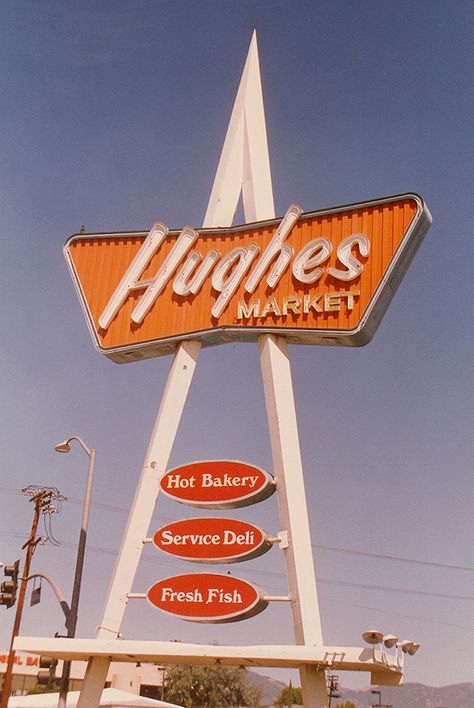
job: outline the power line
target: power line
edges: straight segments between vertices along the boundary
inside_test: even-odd
[[[424,565],[449,569],[468,571],[474,571],[474,567],[462,566],[431,561],[426,561],[399,556],[395,556],[383,554],[378,554],[339,547],[320,544],[313,544],[313,548],[317,548],[325,550],[365,556],[383,560],[398,561],[407,563]]]
[[[371,611],[385,613],[429,623],[474,631],[474,627],[450,623],[391,611],[347,602],[325,597],[320,595],[318,599],[334,603]],[[348,586],[375,589],[382,591],[413,592],[429,596],[433,595],[451,599],[474,599],[474,598],[465,598],[453,595],[442,595],[421,591],[416,591],[361,585],[354,583],[345,583],[318,578],[318,582],[325,582],[328,584],[344,584]],[[248,573],[258,575],[263,575],[277,577],[282,579],[286,578],[285,574],[267,571],[257,571],[246,569],[242,574]],[[116,550],[92,546],[88,546],[88,551],[115,556],[118,554]],[[167,559],[161,558],[159,564],[164,564],[169,567],[183,567],[177,563]],[[150,555],[144,553],[142,558],[147,562],[156,564],[156,558]],[[72,548],[76,546],[72,543],[66,543],[62,546]],[[278,592],[283,591],[281,587],[275,588]]]
[[[445,622],[406,614],[357,604],[333,599],[319,595],[319,599],[325,601],[371,611],[384,613],[428,623],[473,631],[474,627]],[[358,587],[366,589],[375,589],[380,591],[395,592],[404,592],[453,599],[473,600],[473,598],[444,594],[433,593],[422,591],[414,591],[396,588],[390,588],[338,581],[333,581],[326,579],[318,578],[317,582],[330,584],[345,585],[352,587]],[[284,580],[287,577],[281,573],[266,571],[246,569],[240,574],[263,575],[277,577]],[[89,546],[87,550],[116,556],[117,552],[111,549]],[[169,567],[183,567],[179,564],[161,557],[160,564],[164,564]],[[143,553],[142,558],[147,562],[156,564],[156,557]],[[73,548],[75,544],[63,544]],[[281,587],[275,589],[279,592],[283,591]],[[265,586],[270,590],[269,586]]]
[[[129,508],[125,508],[98,502],[91,502],[91,507],[102,510],[126,514],[130,512]],[[16,495],[21,494],[19,490],[10,488],[0,487],[0,495]],[[67,501],[77,505],[83,505],[83,499],[72,497],[67,497]],[[156,519],[161,519],[165,521],[174,521],[174,518],[156,514],[152,517]]]
[[[438,620],[434,620],[397,612],[362,605],[336,600],[319,595],[319,599],[328,602],[345,605],[356,608],[361,609],[388,614],[424,622],[432,624],[437,624],[465,630],[474,631],[474,627],[473,627],[445,622]]]
[[[318,583],[326,583],[334,585],[349,587],[354,587],[371,590],[389,591],[390,592],[411,594],[449,599],[474,601],[474,597],[468,596],[461,596],[449,594],[439,593],[409,589],[379,586],[366,584],[362,584],[345,581],[324,579],[325,578],[318,578]]]
[[[474,631],[474,627],[445,622],[381,609],[333,599],[320,595],[319,599],[325,601],[361,609],[393,615],[399,617],[403,617],[433,624]],[[338,585],[389,592],[412,593],[422,595],[440,597],[447,599],[473,600],[474,598],[445,594],[435,593],[398,588],[375,586],[318,578],[318,583],[334,584]],[[260,575],[278,578],[283,580],[287,577],[282,573],[269,571],[245,569],[242,574]],[[118,552],[114,549],[110,549],[89,545],[87,551],[106,555],[117,556]],[[180,564],[164,558],[160,558],[160,564],[170,567],[182,567]],[[156,564],[156,557],[144,553],[142,558],[147,562]],[[18,533],[5,533],[0,535],[12,537],[21,538],[25,535]],[[78,545],[70,542],[63,542],[62,548],[74,548]],[[278,587],[278,592],[282,591],[281,587]]]
[[[380,554],[324,544],[312,544],[312,548],[328,551],[363,556],[375,559],[402,562],[417,565],[453,570],[473,572],[474,566],[465,566],[433,561],[428,561],[414,558],[384,554]],[[107,504],[92,502],[91,506],[98,509],[119,513],[129,514],[129,509]],[[0,494],[19,494],[18,490],[0,487]],[[174,518],[160,515],[154,513],[153,518],[168,521],[174,521]],[[77,504],[83,504],[82,500],[71,497],[68,497],[68,501]]]
[[[381,586],[329,579],[318,577],[316,582],[348,587],[354,587],[364,589],[400,593],[412,594],[454,600],[473,601],[474,597],[468,596],[463,596],[410,589]],[[248,574],[286,579],[285,574],[276,572],[260,570],[254,570],[246,568],[242,570],[242,575]],[[92,552],[116,556],[119,554],[117,550],[88,545],[88,550]],[[171,559],[160,558],[160,565],[181,568],[181,564]],[[158,557],[143,553],[142,558],[145,562],[152,563],[156,565]],[[64,542],[61,547],[68,548],[75,548],[76,544],[68,542]]]

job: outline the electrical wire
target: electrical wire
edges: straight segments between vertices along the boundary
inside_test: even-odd
[[[410,589],[389,587],[334,580],[318,577],[316,582],[349,587],[354,587],[362,589],[375,590],[385,592],[403,593],[454,600],[473,601],[474,597],[468,596],[463,596]],[[271,576],[280,579],[285,579],[285,574],[275,572],[259,570],[254,570],[246,568],[241,574],[245,574]],[[101,554],[116,556],[118,555],[118,551],[101,547],[88,545],[88,551]],[[163,558],[159,558],[159,562],[160,566],[183,568],[179,562]],[[157,557],[143,553],[142,558],[145,562],[157,565]],[[64,542],[61,547],[74,549],[78,545],[70,542]]]
[[[384,613],[428,623],[456,628],[470,631],[474,631],[474,627],[435,620],[367,606],[334,599],[319,595],[320,600],[365,610]],[[439,597],[446,599],[474,600],[474,598],[468,597],[398,588],[375,586],[318,578],[318,583],[332,584],[388,592],[397,592]],[[285,574],[270,571],[246,569],[243,574],[261,575],[278,578],[284,580]],[[117,550],[88,545],[89,552],[114,556],[118,555]],[[160,557],[159,564],[164,566],[182,568],[181,564]],[[144,553],[142,557],[145,562],[157,564],[156,558]],[[24,534],[11,532],[0,534],[1,535],[16,538],[23,538]],[[65,549],[72,549],[77,548],[77,544],[70,542],[65,542],[60,545]],[[267,585],[266,588],[280,592],[287,592],[280,587],[272,587]]]
[[[348,554],[358,555],[383,560],[394,561],[424,566],[433,567],[444,569],[474,572],[474,567],[461,565],[450,564],[442,562],[430,561],[401,556],[396,556],[385,554],[380,554],[324,544],[312,544],[312,547],[316,549]],[[112,512],[129,514],[129,509],[108,504],[93,502],[90,505],[95,508]],[[19,494],[18,490],[8,488],[0,487],[0,494],[4,494],[8,495]],[[152,518],[167,521],[174,521],[174,518],[156,514]],[[75,504],[83,504],[83,500],[72,497],[67,497],[68,501]]]
[[[342,601],[336,600],[319,595],[319,600],[322,600],[326,602],[334,603],[348,606],[360,609],[387,614],[394,615],[398,617],[402,617],[432,624],[437,624],[465,630],[474,631],[474,627],[445,622],[438,620],[434,620],[387,610],[379,608],[370,607]]]
[[[320,544],[312,544],[312,547],[315,548],[337,552],[358,555],[373,558],[392,561],[396,561],[408,563],[456,570],[469,571],[474,571],[474,567],[456,565],[432,561],[427,561],[399,556],[395,556],[383,554],[379,554],[340,547]]]
[[[312,544],[313,548],[317,549],[350,554],[385,560],[403,562],[418,565],[429,566],[448,569],[474,572],[474,567],[450,564],[441,562],[429,561],[400,556],[395,556],[384,554],[378,554],[335,546],[320,544]],[[127,509],[111,505],[93,503],[92,506],[105,510],[121,513],[129,513],[129,509]],[[173,518],[155,514],[154,513],[153,518],[168,521],[174,521]],[[72,498],[68,498],[69,501],[78,504],[82,504],[81,499]]]

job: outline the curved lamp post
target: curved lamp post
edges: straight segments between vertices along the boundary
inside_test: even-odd
[[[66,440],[55,446],[55,451],[63,453],[67,453],[71,451],[70,442],[74,440],[77,441],[89,458],[86,486],[84,497],[82,519],[78,547],[74,580],[70,612],[66,622],[67,633],[67,637],[71,638],[75,637],[78,613],[78,609],[85,553],[88,523],[93,481],[94,470],[96,451],[88,447],[84,441],[78,436],[73,435]],[[71,665],[71,661],[64,661],[61,679],[61,684],[58,703],[58,708],[65,708],[66,704]]]

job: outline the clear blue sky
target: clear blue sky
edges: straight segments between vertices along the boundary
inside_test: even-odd
[[[257,30],[277,214],[295,200],[307,211],[411,191],[421,193],[433,214],[433,224],[372,342],[361,350],[303,346],[290,348],[325,643],[358,646],[361,632],[373,627],[421,642],[422,650],[407,662],[405,680],[440,685],[472,680],[472,649],[474,636],[472,315],[473,58],[474,4],[462,0],[323,2],[133,1],[95,2],[4,0],[0,12],[0,100],[1,376],[0,560],[10,562],[19,557],[31,523],[32,506],[16,492],[31,483],[56,486],[71,499],[52,520],[54,536],[64,545],[39,547],[32,568],[51,574],[70,595],[87,460],[78,447],[68,457],[54,454],[53,444],[75,433],[98,451],[90,534],[77,635],[93,637],[171,358],[117,366],[95,352],[62,255],[63,242],[83,224],[88,231],[146,230],[158,219],[175,228],[202,223],[232,105],[253,29]],[[230,345],[203,351],[170,463],[176,465],[197,459],[230,457],[272,469],[256,345]],[[134,638],[231,643],[292,642],[291,618],[287,607],[276,603],[256,618],[228,626],[196,625],[174,620],[135,600],[124,615],[123,635]],[[277,548],[264,557],[232,570],[275,594],[285,593],[287,583]],[[47,635],[63,630],[60,609],[46,586],[41,606],[26,609],[21,633]],[[189,569],[147,548],[133,588],[142,592],[157,580]],[[276,506],[272,499],[239,514],[277,532]],[[183,515],[186,509],[160,497],[153,526]],[[13,611],[0,608],[0,647],[7,648]],[[368,676],[341,676],[342,685],[367,685]]]

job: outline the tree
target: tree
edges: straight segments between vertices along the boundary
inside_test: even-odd
[[[352,701],[348,700],[347,702],[341,703],[336,704],[335,708],[357,708],[357,707]]]
[[[228,667],[220,665],[207,666],[172,665],[165,667],[165,700],[174,703],[181,704],[187,708],[200,707],[246,706],[253,707],[259,706],[260,693],[259,689],[252,685],[245,669],[237,667]]]
[[[53,693],[58,691],[58,687],[57,684],[50,684],[48,685],[37,685],[27,691],[28,695],[40,694]]]
[[[300,687],[293,687],[291,683],[288,686],[282,689],[280,693],[277,697],[275,701],[275,706],[280,706],[303,705],[302,690]]]

